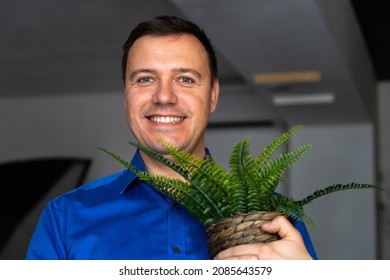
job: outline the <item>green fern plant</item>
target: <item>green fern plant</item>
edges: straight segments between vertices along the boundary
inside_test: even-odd
[[[286,182],[284,175],[285,171],[305,155],[312,149],[312,145],[303,145],[292,151],[285,151],[275,157],[274,155],[279,148],[286,144],[287,140],[303,126],[299,124],[274,140],[256,157],[250,155],[248,138],[238,141],[233,147],[229,162],[230,171],[226,171],[209,156],[200,159],[193,155],[184,152],[162,139],[158,142],[169,152],[171,159],[155,151],[136,142],[125,141],[179,173],[185,180],[176,179],[140,171],[119,156],[103,148],[98,148],[118,161],[137,175],[140,179],[149,183],[159,191],[167,195],[188,209],[193,216],[202,223],[207,226],[229,217],[261,211],[278,212],[292,219],[302,221],[309,226],[314,226],[314,221],[304,213],[303,206],[322,196],[342,190],[380,188],[372,184],[365,184],[353,183],[332,185],[316,191],[299,201],[276,192],[279,182]]]

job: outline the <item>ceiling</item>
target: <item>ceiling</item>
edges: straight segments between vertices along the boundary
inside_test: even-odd
[[[389,35],[384,26],[386,8],[373,10],[374,5],[365,1],[329,0],[240,0],[117,0],[113,1],[97,0],[14,0],[3,3],[0,13],[0,98],[25,97],[38,95],[79,94],[123,92],[120,71],[121,47],[135,23],[162,14],[169,14],[189,18],[205,29],[216,49],[220,65],[221,90],[219,107],[211,120],[211,125],[229,125],[294,123],[317,124],[374,121],[376,81],[390,79]]]

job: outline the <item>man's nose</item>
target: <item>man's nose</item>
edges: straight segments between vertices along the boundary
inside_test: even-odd
[[[177,97],[174,86],[173,82],[168,80],[160,80],[158,86],[154,95],[154,103],[159,104],[165,105],[168,104],[172,104],[176,103],[177,99]]]

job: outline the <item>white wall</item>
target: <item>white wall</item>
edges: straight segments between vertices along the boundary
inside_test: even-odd
[[[390,144],[390,110],[389,112],[390,104],[390,82],[384,82],[379,84],[378,91],[378,163],[379,183],[385,188],[385,192],[382,192],[379,197],[379,213],[380,231],[381,235],[380,239],[381,245],[381,258],[389,260],[390,258]]]
[[[121,140],[132,138],[124,116],[122,93],[103,93],[101,94],[73,94],[65,96],[39,96],[19,98],[6,98],[0,99],[0,131],[1,135],[0,156],[0,162],[41,157],[85,157],[93,159],[93,164],[87,178],[88,181],[117,170],[123,169],[121,165],[115,162],[105,154],[96,148],[102,146],[120,154],[125,158],[127,153],[130,158],[134,149],[130,146],[125,144]]]
[[[323,188],[336,183],[347,183],[351,182],[366,183],[375,183],[374,162],[374,132],[371,124],[350,124],[327,126],[305,127],[292,139],[291,146],[296,147],[303,144],[309,143],[314,145],[313,150],[303,159],[292,168],[291,177],[291,195],[296,198],[301,198],[320,188]],[[348,190],[319,198],[305,208],[308,215],[312,217],[316,225],[314,229],[310,231],[316,249],[320,259],[376,259],[376,235],[375,190]]]

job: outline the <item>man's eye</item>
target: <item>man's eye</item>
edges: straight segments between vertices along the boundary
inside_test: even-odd
[[[153,81],[154,80],[150,77],[142,77],[138,79],[137,82],[138,83],[142,83],[140,84],[145,83],[149,83]]]
[[[194,80],[192,78],[186,77],[183,77],[179,78],[179,81],[183,83],[194,83]]]

